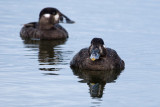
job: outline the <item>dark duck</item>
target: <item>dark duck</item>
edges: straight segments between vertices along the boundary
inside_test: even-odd
[[[39,15],[39,21],[37,22],[33,22],[25,24],[24,25],[21,30],[20,32],[20,36],[24,39],[29,39],[27,38],[34,39],[45,39],[49,40],[64,39],[68,38],[68,32],[59,24],[60,22],[64,23],[62,22],[70,23],[70,24],[75,22],[71,20],[57,9],[55,8],[54,8],[49,7],[42,9]]]
[[[73,58],[70,63],[71,68],[76,68],[90,70],[113,70],[115,69],[119,70],[123,70],[125,66],[125,65],[124,61],[120,58],[116,51],[110,48],[105,48],[104,43],[104,41],[100,38],[93,38],[91,42],[91,46],[90,44],[89,48],[84,48],[79,51]]]

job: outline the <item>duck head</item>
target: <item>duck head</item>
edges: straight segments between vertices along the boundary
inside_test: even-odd
[[[93,61],[97,60],[106,55],[106,47],[105,49],[104,41],[100,38],[93,38],[91,42],[91,44],[89,48],[89,51],[90,59]]]
[[[42,9],[39,15],[39,23],[42,25],[53,25],[59,23],[59,22],[64,23],[65,22],[70,24],[75,23],[75,22],[71,20],[66,16],[59,11],[58,9],[50,7],[49,7]]]

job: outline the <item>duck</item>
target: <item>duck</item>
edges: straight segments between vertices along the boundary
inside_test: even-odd
[[[21,27],[20,35],[22,39],[34,39],[47,40],[51,40],[64,39],[68,38],[68,32],[58,23],[64,23],[71,24],[76,23],[70,19],[65,15],[58,10],[58,9],[51,7],[46,7],[41,10],[39,14],[39,18],[38,22],[31,22],[23,25],[22,29]]]
[[[114,70],[123,70],[125,68],[125,64],[123,60],[122,60],[114,49],[108,48],[105,47],[104,42],[102,38],[93,38],[91,41],[91,45],[89,47],[81,49],[73,58],[70,62],[70,66],[71,68],[75,68],[87,70],[99,71]]]

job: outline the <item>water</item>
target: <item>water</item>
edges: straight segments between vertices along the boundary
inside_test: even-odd
[[[44,1],[40,0],[29,1],[25,0],[21,1],[15,0],[6,0],[4,1],[0,1],[0,75],[0,107],[27,107],[25,106],[34,107],[76,107],[104,107],[108,106],[117,107],[158,107],[160,104],[160,93],[159,95],[160,85],[159,73],[160,65],[159,61],[160,59],[160,34],[159,30],[160,26],[160,0],[120,0],[104,0],[100,1],[94,0],[80,1],[70,0],[48,0]],[[73,70],[69,67],[69,63],[72,58],[81,48],[88,47],[92,38],[99,37],[103,38],[106,46],[115,49],[126,64],[125,70],[116,74],[112,72],[104,73],[90,73],[86,72],[82,73]],[[63,24],[62,25],[69,33],[69,39],[65,41],[23,41],[19,36],[19,32],[23,24],[38,20],[38,14],[43,7],[55,7],[57,8],[77,23],[71,25]],[[93,97],[95,93],[91,93],[92,86],[101,89],[99,97]],[[100,84],[94,84],[97,80]]]

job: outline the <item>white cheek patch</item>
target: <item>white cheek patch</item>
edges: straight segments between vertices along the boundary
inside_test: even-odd
[[[99,47],[100,53],[104,52],[103,51],[100,45]]]
[[[43,16],[46,18],[48,18],[52,15],[50,14],[45,14]]]
[[[56,14],[54,17],[56,21],[59,19],[59,14]]]
[[[103,45],[104,48],[107,48],[105,47],[107,46]]]

